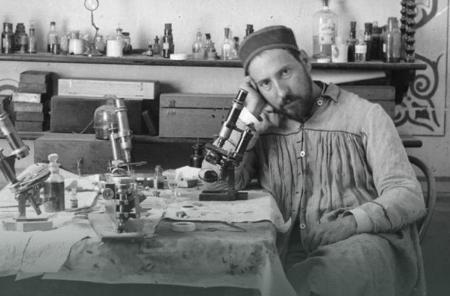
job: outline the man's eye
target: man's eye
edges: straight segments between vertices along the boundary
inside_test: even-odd
[[[284,69],[281,73],[282,77],[288,77],[289,76],[291,72],[290,69]]]
[[[268,81],[263,81],[259,83],[259,87],[266,89],[269,89],[270,87],[270,82]]]

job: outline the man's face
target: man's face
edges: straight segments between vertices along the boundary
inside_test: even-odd
[[[309,116],[313,105],[313,98],[312,79],[304,64],[300,62],[289,52],[283,49],[271,49],[262,52],[253,59],[250,64],[248,70],[249,75],[255,83],[260,93],[274,109],[292,119],[302,122]]]

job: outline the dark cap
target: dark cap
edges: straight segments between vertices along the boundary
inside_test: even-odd
[[[297,45],[293,31],[289,28],[284,26],[269,26],[256,31],[251,34],[245,38],[239,50],[239,57],[246,73],[247,73],[249,64],[254,57],[260,53],[265,50],[278,48],[287,49],[291,49],[299,52],[299,49]]]

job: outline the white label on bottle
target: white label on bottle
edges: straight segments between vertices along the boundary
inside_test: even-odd
[[[323,45],[327,44],[330,45],[335,43],[336,26],[332,19],[324,19],[319,25],[319,44]]]
[[[163,44],[163,48],[164,50],[168,50],[169,48],[169,43],[165,42]]]
[[[383,43],[383,49],[382,47],[383,53],[386,53],[386,43]]]
[[[367,50],[367,46],[364,44],[362,45],[356,45],[355,48],[355,53],[358,54],[366,54]]]

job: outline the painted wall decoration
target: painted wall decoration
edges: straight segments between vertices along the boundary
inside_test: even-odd
[[[448,54],[447,44],[448,40],[448,1],[428,0],[416,1],[416,61],[427,64],[427,69],[416,72],[415,80],[411,82],[410,87],[401,104],[396,106],[396,111],[395,122],[398,127],[410,134],[414,135],[437,136],[445,136],[446,97],[447,88],[446,73]],[[436,34],[442,34],[437,37]]]

